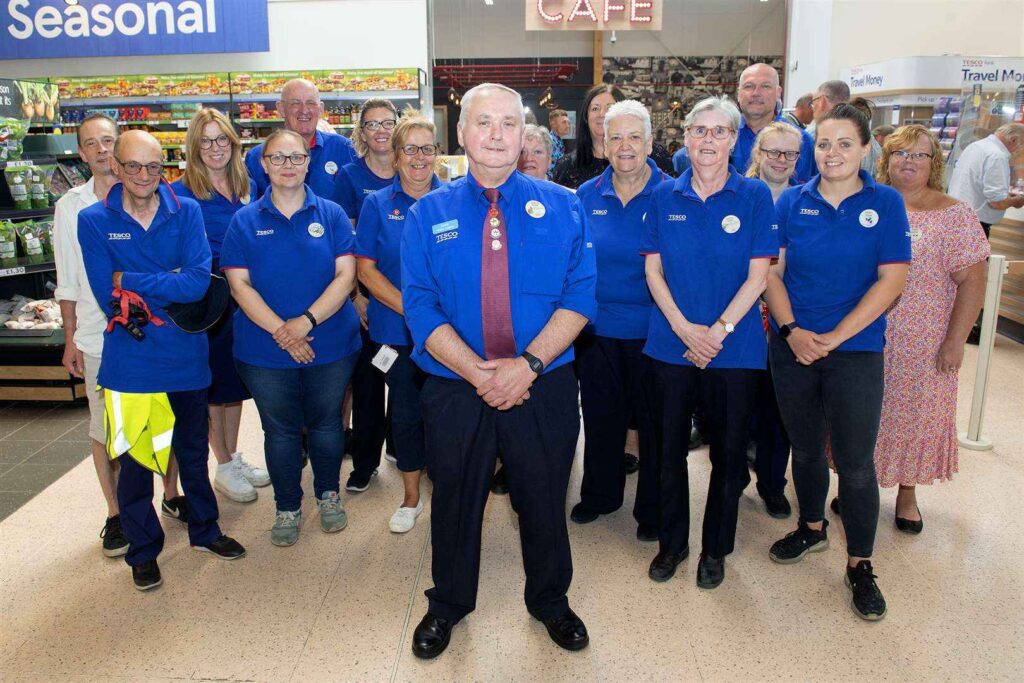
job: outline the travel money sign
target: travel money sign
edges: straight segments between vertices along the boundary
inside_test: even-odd
[[[0,59],[56,58],[267,51],[269,47],[267,0],[69,0],[0,0]]]

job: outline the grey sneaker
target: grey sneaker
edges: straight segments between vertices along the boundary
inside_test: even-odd
[[[332,533],[340,531],[347,525],[347,514],[344,509],[343,504],[337,492],[327,490],[317,502],[321,523],[321,529],[326,533]]]
[[[297,542],[299,535],[299,530],[301,519],[301,511],[282,511],[278,510],[276,516],[274,524],[271,530],[270,537],[271,543],[278,546],[289,546],[293,545]]]

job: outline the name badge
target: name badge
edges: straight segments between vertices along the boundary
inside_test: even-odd
[[[721,226],[724,231],[729,234],[734,234],[740,229],[741,223],[740,219],[734,215],[728,215],[722,219]]]
[[[458,229],[458,219],[453,219],[441,223],[435,224],[431,227],[433,235],[436,235]]]
[[[872,228],[877,225],[879,218],[878,213],[872,209],[866,209],[859,214],[859,221],[862,226],[866,228]]]
[[[324,166],[325,172],[331,175],[337,174],[338,168],[336,162],[332,161],[327,161]]]
[[[399,356],[398,352],[393,348],[387,345],[382,345],[380,349],[371,360],[371,364],[386,374],[390,369]]]
[[[536,200],[531,200],[526,203],[525,208],[528,215],[537,219],[542,218],[546,213],[546,209],[542,203]]]
[[[307,230],[310,235],[315,238],[321,238],[324,234],[324,227],[320,223],[314,222],[308,226]]]

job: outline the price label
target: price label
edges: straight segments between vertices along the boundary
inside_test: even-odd
[[[9,169],[27,168],[35,166],[33,160],[13,160],[11,161],[7,161],[5,167]]]
[[[0,277],[6,277],[20,275],[25,274],[25,266],[13,267],[15,268],[0,269]]]
[[[180,161],[178,164],[178,168],[182,170],[184,170],[186,167],[186,161]]]
[[[187,129],[189,125],[189,120],[178,120],[176,121],[178,129]]]

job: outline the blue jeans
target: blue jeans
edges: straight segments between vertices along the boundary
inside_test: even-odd
[[[239,373],[253,397],[260,415],[265,437],[265,457],[278,511],[300,511],[303,492],[300,483],[302,467],[302,427],[307,429],[309,458],[313,474],[315,494],[318,500],[327,491],[338,492],[344,441],[341,413],[344,396],[358,353],[331,363],[291,369],[262,368],[235,360]]]

